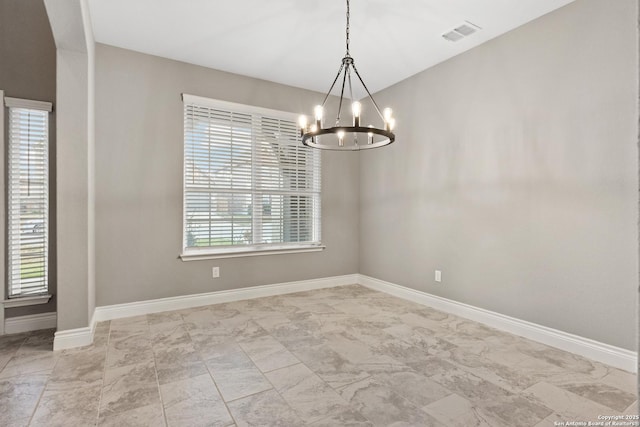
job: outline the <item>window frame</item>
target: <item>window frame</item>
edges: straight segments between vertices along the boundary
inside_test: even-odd
[[[4,103],[9,121],[6,127],[6,134],[7,140],[5,146],[6,157],[3,161],[3,167],[5,167],[6,191],[4,198],[5,206],[2,213],[6,215],[7,231],[5,235],[6,265],[5,275],[6,281],[6,298],[3,302],[5,308],[32,305],[45,303],[51,298],[50,292],[50,270],[49,266],[51,241],[50,230],[50,200],[51,194],[50,177],[51,123],[52,103],[48,102],[16,98],[4,97]],[[43,254],[44,284],[39,292],[21,292],[13,294],[11,277],[14,267],[11,262],[11,250],[12,242],[10,206],[10,201],[12,184],[11,179],[11,165],[15,160],[12,156],[12,140],[11,129],[12,109],[26,109],[44,112],[46,116],[45,125],[46,134],[44,154],[44,169],[43,176],[46,193],[44,197],[44,218],[42,228],[44,247]],[[2,112],[4,118],[5,108]]]
[[[318,218],[312,218],[314,225],[313,234],[318,236],[317,241],[308,243],[288,242],[268,244],[240,244],[220,247],[208,246],[196,249],[187,245],[187,205],[186,201],[187,193],[187,176],[185,151],[186,147],[186,125],[183,131],[182,147],[183,151],[182,166],[183,192],[182,197],[183,207],[182,230],[182,248],[179,258],[186,261],[268,255],[321,251],[326,248],[321,242],[321,207],[317,209]],[[196,105],[200,107],[216,109],[241,114],[248,114],[252,116],[262,116],[297,123],[297,114],[258,107],[186,94],[182,94],[183,106],[183,119],[186,124],[186,105]],[[321,180],[321,152],[316,154],[318,180]],[[252,181],[250,192],[253,198],[258,194]],[[321,184],[318,186],[318,203],[321,203],[322,195]],[[251,152],[256,148],[252,141]],[[252,224],[258,219],[252,216]]]

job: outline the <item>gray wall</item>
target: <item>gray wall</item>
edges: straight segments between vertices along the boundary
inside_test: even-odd
[[[49,263],[50,269],[49,290],[54,296],[47,304],[7,309],[5,315],[9,317],[56,311],[56,303],[55,299],[57,278],[55,245],[56,237],[56,200],[55,195],[56,183],[55,178],[56,170],[55,166],[56,116],[55,110],[56,86],[56,51],[43,0],[0,0],[0,89],[5,90],[5,96],[54,102],[54,111],[50,116],[50,190],[51,194],[50,205],[50,237],[52,242]],[[2,284],[6,283],[2,268]],[[0,253],[4,254],[4,248]]]
[[[638,278],[638,147],[638,95],[637,0],[580,0],[376,94],[380,105],[393,105],[398,121],[396,143],[388,148],[361,153],[360,273],[635,351]],[[436,268],[443,271],[443,284],[433,282]]]
[[[94,141],[93,132],[94,56],[94,43],[88,15],[87,0],[44,0],[57,47],[58,127],[57,131],[58,151],[56,180],[58,187],[57,195],[58,221],[57,257],[58,265],[58,331],[87,327],[93,314],[94,302],[92,288],[94,282],[93,267],[93,168],[92,154]]]
[[[100,306],[142,300],[355,273],[358,269],[358,158],[355,154],[333,153],[323,154],[322,187],[322,241],[328,247],[323,252],[187,262],[177,259],[181,249],[182,209],[183,106],[180,94],[185,93],[286,111],[311,113],[311,107],[321,101],[321,94],[98,44],[96,48],[96,159],[95,171],[96,201],[96,305]],[[221,267],[221,278],[211,279],[211,266]]]

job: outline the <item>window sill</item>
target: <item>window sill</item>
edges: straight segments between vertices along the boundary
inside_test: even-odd
[[[263,249],[249,248],[235,249],[192,251],[180,254],[179,257],[183,262],[216,259],[232,258],[256,256],[283,254],[315,252],[323,251],[326,247],[321,245],[303,245],[299,246],[288,246],[284,247]]]
[[[12,308],[25,306],[38,305],[47,303],[51,299],[52,295],[46,294],[47,295],[42,295],[23,297],[18,297],[10,299],[5,300],[0,302],[5,308]]]

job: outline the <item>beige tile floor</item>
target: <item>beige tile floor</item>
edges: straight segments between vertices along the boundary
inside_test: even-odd
[[[635,375],[463,319],[355,285],[121,319],[99,324],[92,347],[52,353],[52,331],[0,337],[0,426],[122,426],[137,425],[160,426],[268,426],[474,426],[550,426],[569,421],[596,421],[600,415],[637,414]]]

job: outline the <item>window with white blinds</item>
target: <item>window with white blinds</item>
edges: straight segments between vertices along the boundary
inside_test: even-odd
[[[49,113],[51,109],[50,103],[9,98],[4,98],[9,111],[8,144],[8,170],[7,203],[8,230],[7,234],[8,272],[8,298],[44,294],[48,293],[48,248],[49,232],[48,228],[49,198],[48,160],[49,156]]]
[[[301,145],[295,118],[292,114],[207,99],[184,94],[184,216],[183,253],[253,251],[320,245],[320,152]]]

